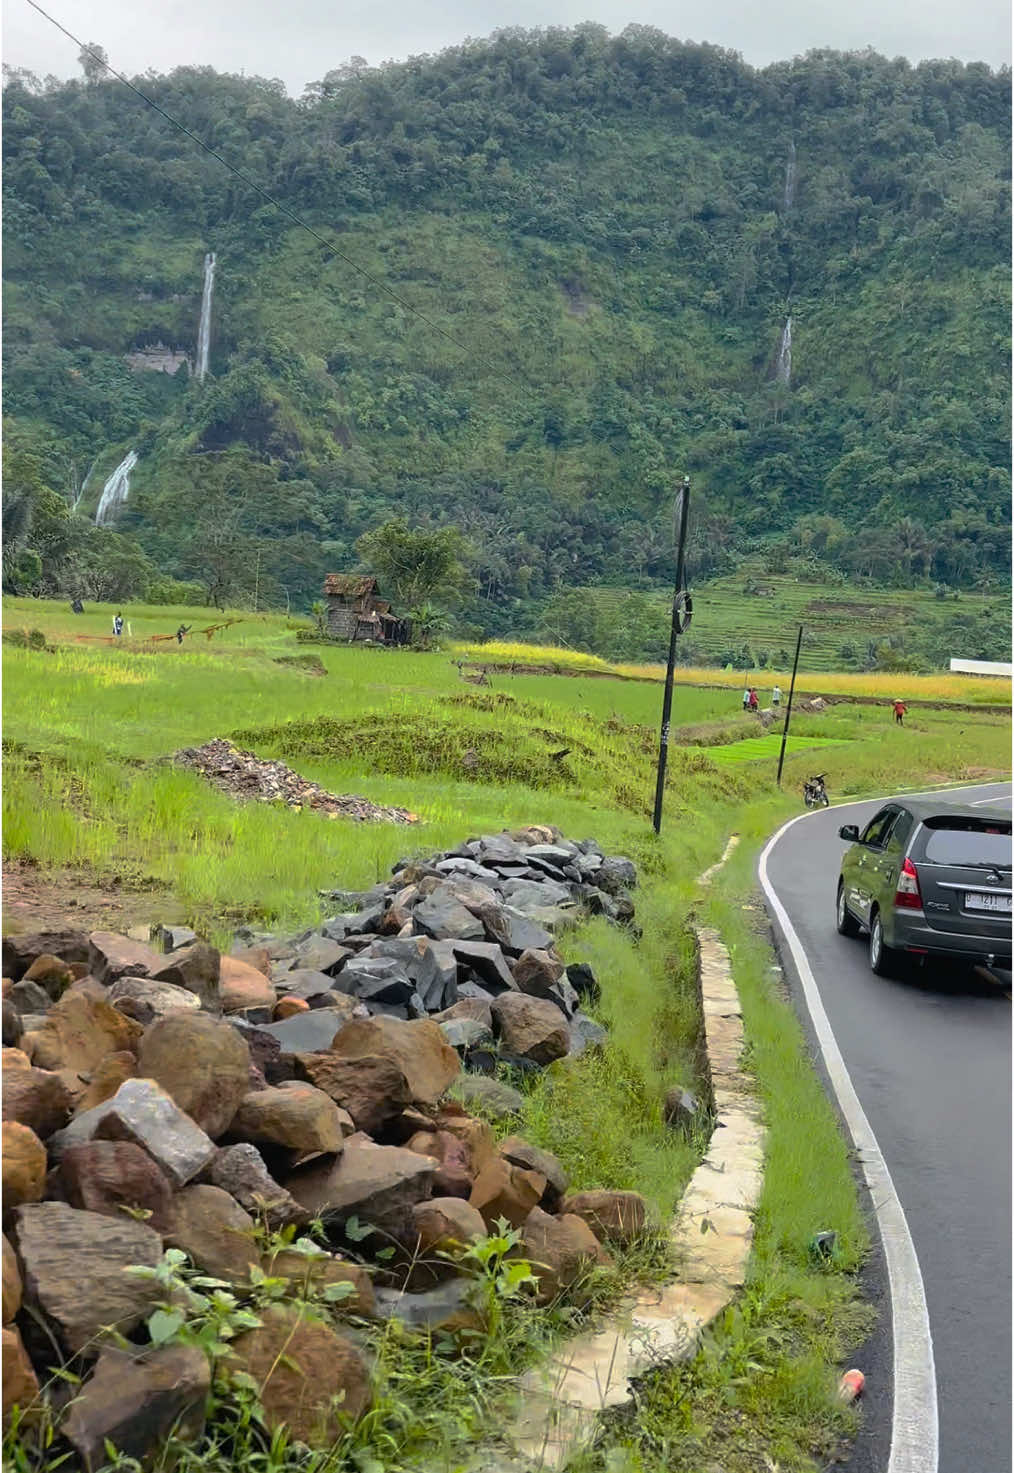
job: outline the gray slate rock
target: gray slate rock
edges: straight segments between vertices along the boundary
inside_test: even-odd
[[[401,962],[394,957],[362,955],[347,963],[336,980],[338,987],[346,994],[360,999],[368,1005],[383,1004],[404,1007],[416,990],[416,985],[406,972]]]
[[[460,1051],[478,1047],[493,1047],[495,1042],[492,1027],[474,1018],[459,1017],[440,1022],[439,1026],[449,1044]]]
[[[583,1013],[577,1011],[570,1020],[570,1044],[569,1055],[576,1058],[589,1047],[598,1047],[604,1045],[608,1038],[608,1033],[606,1029]]]
[[[156,925],[151,927],[149,935],[150,943],[163,953],[167,954],[193,944],[199,939],[196,933],[190,928],[183,926]]]
[[[487,1076],[466,1074],[456,1081],[455,1092],[466,1104],[477,1107],[485,1114],[496,1119],[504,1119],[521,1112],[524,1102],[522,1095],[511,1087]]]
[[[299,968],[315,970],[335,976],[352,954],[349,948],[342,945],[336,940],[322,934],[315,934],[299,947],[297,953]]]
[[[301,1013],[275,1023],[262,1025],[256,1030],[277,1039],[283,1051],[287,1053],[314,1052],[329,1048],[334,1037],[348,1020],[343,1016],[326,1008]],[[265,1073],[270,1080],[270,1072],[266,1069]]]
[[[308,1215],[289,1193],[272,1178],[257,1147],[250,1143],[240,1143],[220,1149],[202,1175],[202,1180],[229,1193],[237,1203],[253,1216],[258,1217],[263,1211],[270,1229],[276,1230],[293,1223],[300,1224],[308,1221]]]
[[[486,935],[482,922],[460,903],[449,888],[441,885],[415,907],[413,914],[414,922],[435,939],[469,939],[480,940]]]
[[[453,941],[452,946],[457,962],[475,974],[481,986],[494,997],[504,991],[517,991],[517,985],[508,966],[502,950],[498,944],[484,941]]]
[[[108,1103],[110,1107],[97,1122],[94,1134],[96,1139],[127,1140],[142,1147],[162,1169],[176,1188],[183,1187],[203,1170],[215,1156],[216,1148],[211,1138],[184,1113],[164,1090],[150,1079],[131,1079],[124,1082]]]
[[[547,878],[543,881],[515,880],[507,880],[503,886],[503,895],[509,905],[526,914],[532,911],[561,904],[570,903],[573,899],[570,888],[567,884]]]
[[[165,981],[193,992],[199,997],[202,1008],[214,1012],[222,1011],[219,986],[220,964],[220,954],[217,949],[203,942],[197,941],[191,945],[173,953],[163,959],[158,967],[152,969],[151,974],[157,981]]]
[[[409,1293],[402,1290],[375,1288],[375,1313],[379,1319],[398,1319],[411,1329],[437,1329],[450,1319],[470,1310],[474,1311],[471,1301],[474,1286],[468,1279],[450,1279],[444,1284],[420,1293]]]
[[[280,996],[292,996],[304,1000],[329,990],[335,986],[335,979],[326,973],[316,969],[298,967],[276,977],[273,970],[272,979]]]
[[[489,939],[499,944],[508,955],[518,956],[525,950],[545,950],[551,945],[553,938],[549,931],[516,908],[505,904],[494,911],[484,910],[483,918]]]
[[[4,998],[2,1005],[2,1043],[4,1047],[18,1047],[24,1031],[23,1021],[17,1008],[9,998]]]
[[[49,994],[35,981],[24,979],[12,985],[8,993],[8,999],[21,1014],[46,1014],[52,1005],[52,1000]]]

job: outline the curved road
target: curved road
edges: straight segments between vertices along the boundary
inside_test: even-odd
[[[780,833],[766,851],[766,878],[797,933],[856,1094],[879,1145],[907,1219],[925,1290],[935,1362],[939,1426],[939,1473],[1011,1473],[1011,1011],[1009,986],[995,986],[956,968],[914,968],[899,980],[877,979],[867,965],[865,932],[859,940],[838,936],[834,924],[834,890],[845,845],[836,834],[841,822],[864,824],[881,803],[865,802],[818,811]],[[857,1362],[867,1373],[866,1417],[849,1466],[853,1473],[886,1473],[891,1449],[891,1309],[880,1248],[871,1263],[872,1291],[884,1294],[878,1331]],[[1009,783],[940,793],[941,800],[1011,806]],[[784,965],[805,1022],[810,1025],[798,974],[787,946],[782,947]]]

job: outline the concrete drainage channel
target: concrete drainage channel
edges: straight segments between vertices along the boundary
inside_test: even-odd
[[[695,926],[699,954],[698,979],[704,1026],[705,1062],[716,1123],[708,1151],[692,1177],[668,1229],[680,1277],[673,1283],[641,1291],[625,1303],[601,1330],[577,1336],[521,1380],[521,1415],[505,1436],[518,1460],[509,1464],[487,1458],[474,1465],[472,1473],[521,1473],[521,1469],[559,1469],[596,1439],[598,1413],[632,1400],[631,1382],[656,1368],[694,1356],[703,1331],[743,1286],[753,1235],[753,1218],[763,1183],[764,1127],[753,1081],[740,1067],[744,1036],[741,1009],[727,950],[714,929]],[[700,877],[706,886],[734,849],[738,837],[732,836],[720,861]]]

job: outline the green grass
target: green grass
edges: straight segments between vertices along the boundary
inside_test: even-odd
[[[640,1189],[664,1221],[699,1156],[701,1142],[672,1136],[660,1124],[661,1097],[671,1083],[694,1087],[698,1016],[687,926],[692,912],[718,928],[729,947],[743,1001],[748,1053],[768,1115],[768,1165],[748,1291],[716,1327],[700,1357],[653,1380],[639,1406],[637,1425],[620,1416],[609,1427],[610,1467],[695,1473],[717,1456],[730,1473],[755,1473],[763,1451],[785,1469],[811,1469],[855,1421],[832,1400],[839,1361],[868,1324],[854,1280],[868,1241],[845,1146],[806,1054],[798,1023],[778,980],[753,883],[753,860],[762,838],[799,807],[801,781],[819,764],[835,799],[1008,768],[1010,720],[993,712],[913,711],[899,730],[880,707],[842,703],[794,718],[781,794],[774,787],[777,735],[699,746],[708,723],[735,737],[750,720],[737,711],[738,691],[678,689],[661,837],[650,829],[660,692],[656,686],[558,676],[496,676],[491,690],[463,685],[449,655],[315,646],[328,674],[316,679],[277,658],[299,651],[286,620],[269,616],[234,625],[209,644],[113,647],[68,641],[69,612],[39,604],[28,611],[57,652],[4,647],[4,855],[61,875],[150,885],[153,921],[163,895],[198,929],[223,942],[241,918],[284,931],[319,919],[321,888],[370,886],[403,857],[453,846],[472,834],[546,820],[636,860],[642,881],[635,895],[641,938],[593,919],[560,938],[567,959],[590,961],[603,987],[597,1014],[611,1029],[605,1050],[550,1067],[527,1092],[522,1130],[560,1156],[575,1185]],[[263,756],[284,752],[297,771],[329,788],[411,808],[422,820],[417,828],[357,824],[269,805],[240,805],[163,760],[179,747],[238,732]],[[496,1424],[491,1402],[465,1414],[457,1401],[444,1418],[427,1409],[398,1374],[397,1395],[370,1424],[389,1473],[440,1445],[450,1459]],[[808,1239],[823,1226],[839,1232],[839,1258],[822,1272],[807,1260]],[[744,842],[703,902],[695,878],[718,858],[734,829]],[[136,612],[135,630],[172,628],[179,611]],[[419,1388],[450,1385],[432,1357],[417,1364]]]

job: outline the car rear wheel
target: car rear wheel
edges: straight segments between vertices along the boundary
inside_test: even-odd
[[[860,931],[860,926],[858,922],[852,915],[847,906],[844,882],[839,879],[836,907],[836,924],[838,933],[848,937],[857,937]]]
[[[885,944],[881,917],[878,911],[872,916],[869,935],[869,965],[875,975],[885,977],[893,975],[896,953]]]

